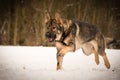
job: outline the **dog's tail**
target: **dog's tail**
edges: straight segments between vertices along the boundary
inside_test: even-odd
[[[105,53],[105,44],[104,35],[103,37],[102,33],[100,33],[96,36],[98,37],[97,42],[98,40],[98,52],[100,55],[104,55]]]

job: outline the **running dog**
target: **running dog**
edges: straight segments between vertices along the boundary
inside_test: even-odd
[[[48,12],[47,14],[46,12],[45,20],[46,28],[47,29],[45,35],[47,38],[49,42],[55,42],[55,45],[57,49],[57,70],[61,69],[62,67],[63,57],[64,57],[66,53],[70,52],[74,52],[76,50],[81,48],[84,54],[88,56],[89,55],[93,53],[95,57],[95,61],[98,66],[99,62],[99,55],[103,57],[104,63],[106,67],[107,68],[109,69],[110,68],[110,64],[105,52],[105,42],[104,37],[99,28],[93,25],[79,21],[80,20],[71,20],[63,19],[59,13],[56,13],[53,19]]]

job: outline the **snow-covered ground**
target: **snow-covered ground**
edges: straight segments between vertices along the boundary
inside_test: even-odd
[[[120,80],[120,50],[114,50],[106,49],[107,55],[111,64],[111,68],[110,69],[106,69],[106,68],[104,65],[102,57],[100,57],[100,64],[98,65],[97,66],[94,60],[94,55],[86,56],[83,54],[81,49],[73,53],[69,53],[64,57],[63,68],[62,70],[56,71],[56,48],[54,47],[32,47],[8,46],[0,46],[0,80]]]

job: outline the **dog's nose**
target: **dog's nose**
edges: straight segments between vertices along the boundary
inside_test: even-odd
[[[46,32],[45,36],[48,37],[50,36],[50,33],[48,32]]]

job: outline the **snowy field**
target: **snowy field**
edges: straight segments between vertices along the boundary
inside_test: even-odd
[[[69,53],[64,57],[63,68],[62,70],[56,71],[56,48],[54,47],[24,47],[16,46],[18,47],[8,46],[0,46],[0,80],[120,80],[120,50],[114,50],[106,49],[107,55],[109,60],[111,64],[111,68],[110,69],[106,69],[106,68],[104,65],[102,57],[100,57],[100,64],[98,65],[96,65],[94,59],[94,55],[86,56],[83,54],[81,49],[73,53]]]

